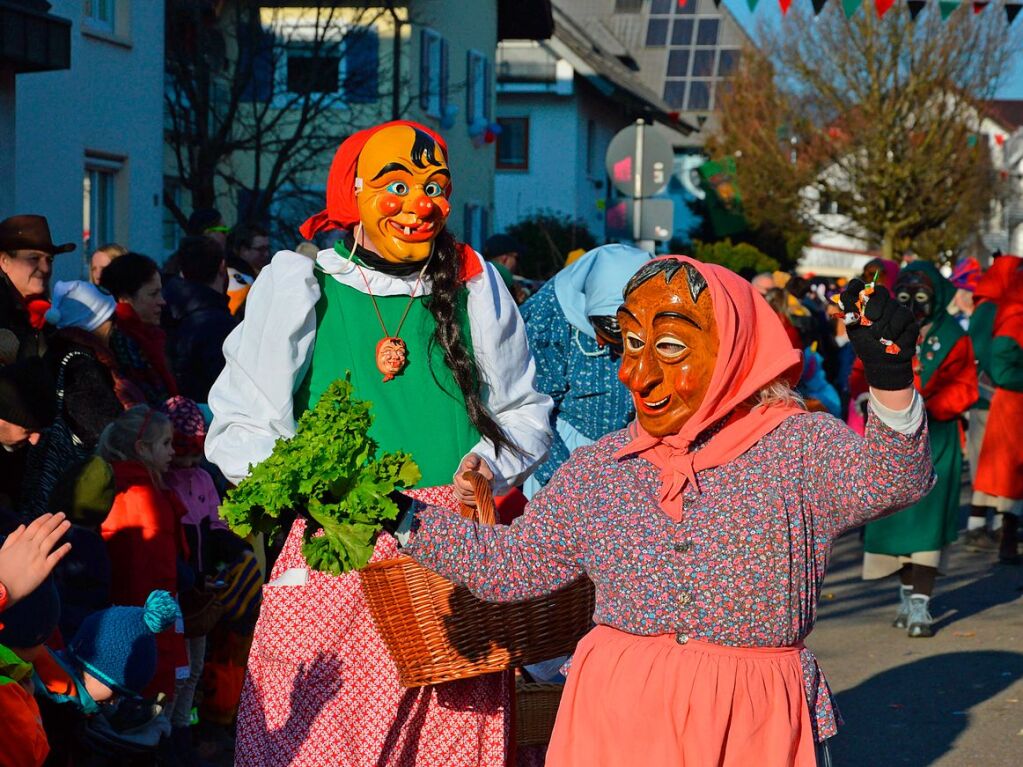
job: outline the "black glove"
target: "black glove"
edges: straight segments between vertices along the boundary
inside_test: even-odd
[[[841,294],[842,307],[847,316],[856,314],[856,320],[847,325],[847,333],[857,355],[863,362],[867,382],[871,387],[881,390],[894,391],[912,388],[914,380],[912,362],[916,351],[919,328],[911,310],[892,298],[884,286],[875,287],[862,308],[864,317],[860,317],[860,307],[856,306],[866,285],[859,279],[852,279]]]

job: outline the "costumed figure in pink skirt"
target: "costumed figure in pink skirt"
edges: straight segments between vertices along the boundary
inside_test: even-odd
[[[444,509],[410,501],[395,532],[406,554],[490,601],[520,600],[553,591],[585,573],[596,586],[596,626],[577,646],[548,752],[547,767],[627,767],[633,765],[672,765],[676,767],[807,767],[826,762],[826,740],[835,734],[838,718],[827,686],[804,640],[811,631],[833,541],[847,529],[894,512],[920,499],[934,483],[922,400],[913,387],[912,361],[918,330],[912,314],[878,286],[864,303],[862,282],[854,279],[843,296],[850,339],[863,363],[871,389],[870,412],[863,438],[831,415],[806,412],[789,386],[801,363],[775,313],[745,280],[721,267],[670,255],[645,264],[627,284],[618,318],[625,342],[620,377],[633,394],[638,418],[631,426],[576,450],[509,527],[484,527]]]

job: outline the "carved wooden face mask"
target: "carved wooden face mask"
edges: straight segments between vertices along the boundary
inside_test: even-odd
[[[443,230],[450,211],[449,195],[450,175],[446,158],[432,137],[411,127],[402,125],[380,130],[369,139],[359,156],[357,167],[357,201],[363,237],[368,238],[383,259],[396,263],[414,263],[429,258],[436,236]]]
[[[659,261],[641,269],[626,288],[625,302],[618,313],[624,344],[624,351],[618,377],[632,392],[639,424],[652,436],[663,437],[676,434],[698,410],[708,392],[719,348],[717,328],[711,297],[703,279],[693,267],[676,261]]]

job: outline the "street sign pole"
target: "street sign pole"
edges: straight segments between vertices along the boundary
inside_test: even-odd
[[[631,238],[636,247],[653,252],[657,242],[670,239],[673,228],[673,206],[669,200],[654,199],[667,185],[674,162],[674,152],[670,143],[654,129],[648,133],[647,126],[641,118],[617,133],[610,143],[605,156],[605,165],[614,189],[625,198],[619,206],[615,205],[617,226],[622,226],[618,237]]]
[[[637,242],[641,239],[641,223],[643,188],[643,151],[644,125],[643,120],[639,119],[636,124],[633,172],[634,177],[633,192],[633,240]]]

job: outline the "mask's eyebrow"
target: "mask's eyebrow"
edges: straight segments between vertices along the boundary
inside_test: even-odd
[[[637,317],[623,304],[619,307],[618,312],[623,313],[627,315],[632,319],[637,322],[639,321]]]
[[[655,315],[654,320],[662,318],[667,318],[678,319],[686,322],[698,329],[702,331],[703,329],[699,323],[693,318],[683,313],[677,312],[669,311],[667,312],[660,312]]]
[[[411,171],[405,166],[397,162],[390,162],[383,167],[371,180],[375,180],[388,173],[396,171],[403,171],[411,175]]]

